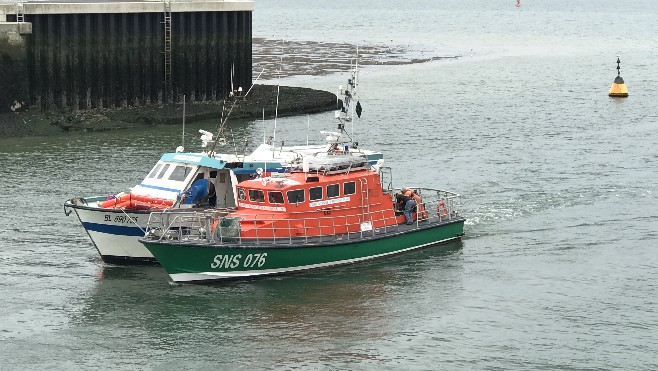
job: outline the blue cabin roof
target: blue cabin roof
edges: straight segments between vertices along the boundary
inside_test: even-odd
[[[277,161],[268,162],[258,161],[233,163],[217,158],[209,157],[206,155],[198,153],[164,153],[159,161],[197,165],[213,169],[220,169],[231,168],[236,174],[255,173],[258,168],[264,169],[267,172],[283,172],[283,167],[281,163]]]
[[[212,158],[202,154],[196,153],[166,153],[161,156],[161,161],[181,163],[194,165],[198,165],[210,168],[219,169],[224,169],[227,163],[220,159]]]

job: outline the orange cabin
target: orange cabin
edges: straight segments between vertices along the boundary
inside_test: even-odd
[[[240,238],[286,238],[304,236],[333,235],[364,231],[398,224],[404,221],[404,216],[396,217],[391,194],[383,191],[378,173],[368,169],[367,163],[359,163],[361,167],[350,163],[349,167],[333,171],[297,172],[268,176],[239,183],[237,187],[238,209],[226,217],[239,221]],[[349,156],[337,156],[348,162]]]

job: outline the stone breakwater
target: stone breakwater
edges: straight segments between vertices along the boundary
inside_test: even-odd
[[[97,109],[81,111],[55,111],[41,112],[37,110],[0,114],[0,137],[42,136],[63,134],[67,132],[80,131],[94,132],[135,128],[154,125],[178,124],[182,122],[183,104],[170,104],[168,105],[141,107],[130,107],[118,109]],[[229,110],[234,101],[236,103],[230,115],[230,119],[255,119],[262,118],[264,109],[266,118],[271,118],[275,115],[277,92],[277,85],[254,85],[247,97],[229,98],[225,101],[213,101],[188,103],[185,108],[185,123],[190,123],[221,118],[223,110]],[[329,111],[337,108],[337,97],[333,93],[306,88],[280,86],[278,113],[279,117]]]

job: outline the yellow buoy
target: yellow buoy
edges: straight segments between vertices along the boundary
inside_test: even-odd
[[[620,75],[620,61],[619,56],[617,60],[617,65],[618,75],[615,79],[609,91],[609,97],[628,97],[628,91],[623,79]]]

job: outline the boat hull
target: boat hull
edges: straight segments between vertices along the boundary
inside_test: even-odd
[[[67,201],[64,207],[74,210],[79,220],[95,246],[104,262],[112,264],[158,264],[151,253],[139,242],[139,238],[144,236],[149,217],[150,210],[122,210],[97,207],[98,200],[90,198],[87,205],[78,205]]]
[[[417,227],[405,227],[396,232],[382,233],[363,237],[313,244],[304,240],[294,243],[281,245],[279,240],[276,246],[262,241],[258,244],[204,244],[174,241],[159,241],[139,239],[156,258],[175,282],[198,282],[231,279],[238,279],[297,273],[303,271],[326,268],[381,258],[451,241],[460,239],[464,232],[464,218],[451,221]]]

